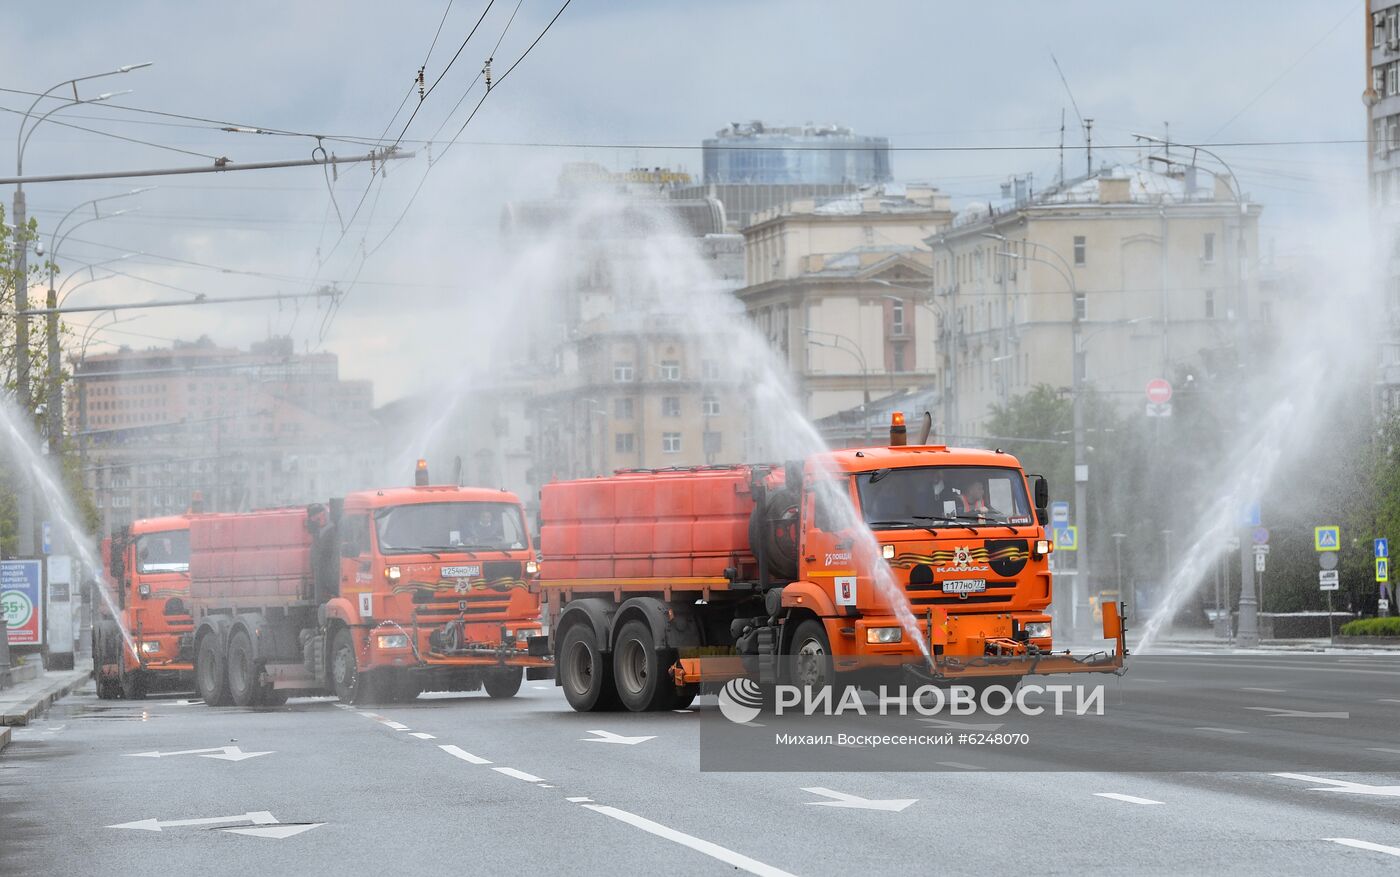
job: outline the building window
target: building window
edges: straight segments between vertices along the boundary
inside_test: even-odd
[[[1074,263],[1077,267],[1086,265],[1086,236],[1075,236],[1073,240]]]
[[[632,419],[634,416],[633,399],[629,397],[615,398],[614,412],[617,419]]]
[[[905,359],[905,346],[902,344],[896,344],[892,350],[893,370],[897,373],[901,373],[907,371]]]
[[[630,453],[634,451],[634,445],[635,441],[633,433],[617,433],[615,436],[615,451],[618,453]]]
[[[893,335],[897,337],[905,335],[905,312],[903,300],[897,300],[892,303],[891,312],[891,330]]]
[[[614,382],[622,383],[634,381],[634,374],[632,364],[623,362],[615,362],[613,369],[613,378]]]
[[[1393,62],[1387,65],[1387,73],[1386,96],[1394,96],[1400,92],[1400,62]]]
[[[1383,95],[1385,82],[1384,66],[1377,66],[1373,68],[1373,88],[1378,98]]]
[[[718,398],[711,396],[707,396],[702,399],[702,413],[706,416],[716,416],[720,414],[720,404]]]
[[[701,363],[702,379],[709,381],[718,379],[720,370],[718,361],[713,359],[703,359]]]
[[[681,450],[681,434],[678,432],[667,432],[662,434],[662,449],[663,453],[679,453]]]
[[[664,360],[658,365],[659,375],[659,379],[666,381],[679,381],[681,376],[680,371],[680,363],[676,360]]]
[[[722,453],[722,433],[715,431],[708,431],[703,434],[703,438],[704,454],[712,456]]]
[[[1216,294],[1214,289],[1206,289],[1204,295],[1205,316],[1208,320],[1216,318]]]
[[[679,417],[681,414],[681,403],[679,397],[671,396],[662,397],[662,415],[666,417]]]
[[[1202,258],[1204,262],[1210,263],[1215,261],[1215,233],[1208,232],[1203,234],[1203,245]]]
[[[1085,293],[1081,292],[1076,292],[1074,296],[1074,318],[1078,320],[1085,320],[1088,318],[1087,311],[1087,298]]]

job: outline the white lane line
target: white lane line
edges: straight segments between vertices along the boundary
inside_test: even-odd
[[[346,710],[353,710],[353,706],[348,704],[340,703],[334,703],[333,706],[339,708]]]
[[[493,764],[488,760],[467,752],[454,745],[440,745],[440,749],[455,757],[473,764],[486,765]]]
[[[943,766],[956,768],[966,770],[982,770],[980,766],[960,762],[948,761],[941,761],[936,763]]]
[[[557,787],[553,785],[540,783],[539,788],[545,788],[552,789]]]
[[[1325,840],[1342,845],[1370,851],[1378,852],[1400,857],[1400,847],[1393,847],[1350,838],[1322,838]]]
[[[1372,751],[1393,754],[1400,754],[1400,749],[1377,747],[1368,747],[1368,751]]]
[[[1117,793],[1092,793],[1096,796],[1128,803],[1143,805],[1159,805],[1165,802]]]
[[[1237,690],[1244,691],[1267,693],[1286,693],[1286,690],[1273,688],[1251,687],[1242,687]]]
[[[507,776],[532,783],[543,783],[543,778],[509,767],[494,767],[493,770]]]
[[[588,797],[579,796],[577,797],[567,797],[566,800],[570,802],[575,803],[591,802],[593,800]]]
[[[585,808],[633,826],[654,835],[689,848],[734,867],[762,877],[795,877],[788,872],[751,858],[719,845],[670,828],[637,815],[613,807],[595,804],[582,804]]]
[[[683,714],[693,713],[695,711],[692,709],[676,709],[671,711],[674,713]]]
[[[1395,703],[1400,704],[1400,699],[1386,698],[1381,698],[1376,702],[1387,703]]]
[[[364,717],[376,720],[382,719],[382,717],[377,714],[370,712],[363,711],[359,711],[358,714]]]
[[[409,736],[424,740],[437,739],[434,735],[422,732],[411,732]]]
[[[395,730],[404,731],[410,730],[408,726],[395,721],[382,720],[382,724]]]
[[[556,686],[550,686],[536,685],[530,687],[534,690],[550,690]]]
[[[1209,731],[1227,734],[1244,734],[1248,732],[1236,729],[1204,726],[1194,728],[1194,730],[1203,731]]]

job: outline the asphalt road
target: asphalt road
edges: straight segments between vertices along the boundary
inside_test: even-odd
[[[513,701],[493,701],[483,695],[426,696],[411,704],[353,710],[332,700],[296,699],[274,710],[213,709],[178,695],[137,702],[98,702],[90,688],[57,704],[44,720],[20,731],[0,760],[0,874],[273,874],[498,873],[839,874],[900,869],[932,873],[1396,873],[1400,868],[1400,721],[1400,660],[1394,657],[1292,658],[1255,654],[1212,663],[1186,657],[1138,662],[1110,696],[1102,726],[1185,755],[1153,763],[1166,768],[1190,763],[1189,753],[1258,745],[1267,755],[1250,770],[1086,771],[1082,753],[1023,747],[1015,770],[998,770],[991,751],[966,746],[935,771],[701,772],[702,729],[724,720],[710,697],[688,713],[576,715],[551,683],[528,683]],[[1203,691],[1173,723],[1173,704],[1191,680]],[[999,720],[974,716],[942,719],[944,729]],[[770,736],[760,716],[754,739]],[[1344,770],[1351,753],[1364,770]]]

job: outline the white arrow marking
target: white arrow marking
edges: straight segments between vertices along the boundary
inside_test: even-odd
[[[1164,803],[1159,801],[1117,793],[1092,793],[1096,796],[1140,805],[1159,805]]]
[[[231,828],[219,829],[225,832],[266,838],[283,839],[320,827],[326,823],[303,823],[301,824],[280,824],[263,827],[243,828]]]
[[[1324,838],[1324,840],[1343,845],[1360,849],[1388,854],[1394,856],[1400,857],[1400,848],[1388,846],[1360,840],[1348,838]]]
[[[1279,777],[1326,784],[1325,787],[1313,787],[1310,791],[1336,792],[1374,796],[1400,797],[1400,785],[1394,786],[1377,786],[1342,780],[1337,780],[1290,773],[1275,773],[1271,775]]]
[[[153,751],[147,752],[126,754],[125,757],[140,757],[155,758],[185,755],[197,755],[203,757],[229,761],[239,761],[273,753],[272,751],[244,752],[237,746],[219,747],[168,752]]]
[[[961,730],[972,731],[993,732],[1003,727],[1002,723],[979,724],[958,722],[949,720],[927,717],[919,720],[931,724]]]
[[[788,872],[749,857],[719,845],[668,827],[632,813],[608,806],[585,802],[582,807],[627,824],[725,863],[736,869],[741,869],[759,877],[795,877]]]
[[[1241,730],[1217,727],[1204,726],[1193,728],[1196,730],[1217,732],[1227,734],[1244,734],[1248,732]]]
[[[918,801],[918,799],[869,799],[820,787],[807,787],[803,791],[834,799],[825,801],[805,802],[809,805],[897,812],[902,811]]]
[[[249,822],[255,825],[274,825],[278,822],[269,811],[256,811],[234,816],[216,817],[161,821],[154,818],[107,826],[111,828],[132,829],[160,832],[164,828],[238,822]]]
[[[1252,687],[1242,687],[1238,690],[1245,691],[1267,693],[1286,693],[1286,690],[1270,688]]]
[[[625,736],[602,730],[590,730],[586,733],[597,735],[593,738],[580,738],[580,742],[591,742],[610,743],[626,745],[633,745],[653,739],[657,735],[643,736]]]
[[[1349,719],[1349,712],[1341,711],[1306,711],[1268,707],[1244,707],[1249,710],[1269,712],[1272,718],[1284,717]]]

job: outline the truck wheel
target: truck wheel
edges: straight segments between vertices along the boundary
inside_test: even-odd
[[[649,711],[669,708],[675,697],[675,686],[667,672],[669,664],[657,649],[650,625],[644,621],[635,619],[624,624],[617,638],[613,652],[613,675],[618,696],[624,706],[633,711]]]
[[[384,700],[392,680],[385,678],[385,671],[358,671],[353,636],[349,629],[342,627],[336,633],[333,639],[331,651],[331,679],[334,692],[342,702],[359,705],[375,703]]]
[[[203,701],[210,706],[228,706],[231,702],[223,656],[217,646],[217,635],[212,633],[201,638],[198,646],[195,664],[195,672],[196,686]]]
[[[113,660],[112,655],[112,636],[105,623],[93,630],[94,677],[96,682],[96,692],[99,699],[112,700],[120,697],[121,691],[119,679],[112,675],[108,675],[103,672],[103,665]],[[121,659],[119,654],[116,660]]]
[[[118,662],[119,671],[118,678],[123,698],[129,700],[142,700],[147,696],[148,688],[148,675],[140,669],[127,669],[125,662],[125,656],[121,655]]]
[[[818,689],[832,683],[834,676],[829,640],[824,626],[819,620],[809,619],[799,623],[792,640],[788,671],[788,681],[797,686]]]
[[[484,679],[484,687],[491,698],[498,699],[507,699],[515,696],[521,687],[523,676],[523,668],[516,667],[488,672]]]
[[[259,705],[263,700],[263,687],[259,681],[260,672],[254,657],[254,652],[250,638],[246,630],[238,629],[230,639],[227,660],[228,691],[234,704],[241,707],[250,707]]]
[[[617,703],[617,693],[613,683],[611,664],[602,653],[591,625],[585,622],[573,625],[564,634],[556,655],[556,671],[567,700],[576,711],[586,712],[614,709]]]

